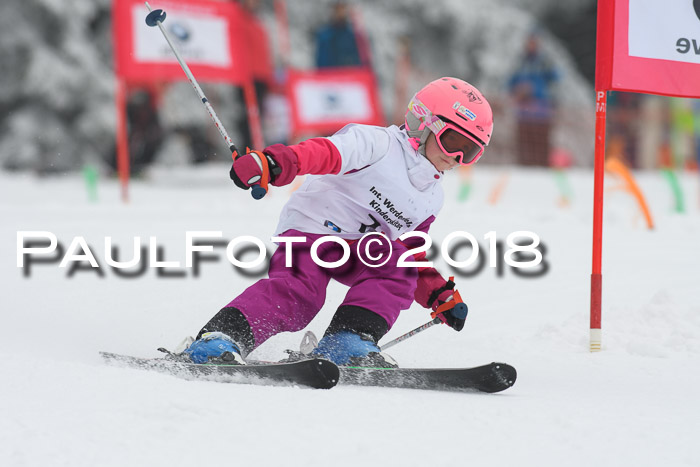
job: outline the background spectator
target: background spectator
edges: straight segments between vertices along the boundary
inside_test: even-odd
[[[609,142],[615,141],[619,141],[619,154],[615,154],[622,158],[632,167],[640,167],[638,155],[638,133],[639,117],[641,109],[640,102],[640,94],[623,92],[609,92],[607,100],[607,138]]]
[[[362,64],[357,40],[357,36],[349,17],[349,10],[348,5],[344,2],[340,1],[333,4],[330,22],[320,28],[316,35],[316,65],[318,68],[333,67],[360,66]]]
[[[511,95],[515,100],[517,116],[516,144],[517,162],[523,165],[542,166],[549,166],[551,122],[555,109],[555,103],[552,86],[559,78],[558,72],[540,50],[539,38],[537,33],[531,33],[526,42],[524,55],[517,69],[508,82],[508,87]]]

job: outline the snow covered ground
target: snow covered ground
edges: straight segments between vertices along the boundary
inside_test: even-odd
[[[155,170],[148,179],[132,183],[131,204],[121,204],[116,181],[100,181],[98,203],[89,202],[80,176],[41,180],[27,175],[0,174],[0,248],[3,306],[0,315],[0,464],[14,466],[336,465],[467,465],[668,466],[700,465],[700,454],[693,440],[700,438],[700,274],[698,174],[681,176],[688,213],[674,214],[672,193],[661,173],[636,173],[658,227],[648,232],[632,199],[621,191],[607,191],[604,234],[603,352],[588,353],[589,278],[591,267],[592,171],[580,170],[567,173],[575,195],[570,207],[559,207],[556,181],[548,171],[487,167],[474,169],[471,195],[465,203],[457,200],[460,178],[451,174],[446,180],[447,203],[431,234],[437,243],[455,229],[470,231],[485,247],[484,234],[496,230],[499,240],[516,230],[537,232],[546,246],[547,273],[539,278],[521,278],[506,267],[501,278],[487,266],[475,277],[456,279],[471,311],[462,333],[443,328],[431,329],[393,348],[390,353],[404,366],[469,366],[504,360],[519,369],[516,386],[497,395],[344,387],[327,391],[290,387],[266,387],[183,381],[169,376],[103,365],[98,350],[154,357],[158,346],[174,347],[185,335],[192,335],[222,306],[256,279],[235,272],[219,248],[219,263],[204,263],[199,277],[184,269],[185,278],[161,278],[151,269],[136,279],[119,278],[104,263],[104,238],[110,235],[125,257],[132,255],[133,238],[156,236],[168,261],[184,261],[185,231],[223,231],[226,239],[246,234],[268,239],[289,190],[279,189],[258,203],[228,182],[226,165],[194,169]],[[65,248],[76,235],[86,237],[105,276],[81,269],[71,277],[56,263],[33,265],[28,278],[16,265],[17,231],[52,231]],[[281,358],[285,348],[296,347],[302,333],[278,335],[254,353],[257,358]],[[386,339],[398,336],[429,319],[425,311],[417,306],[405,311]],[[326,306],[309,328],[321,335],[345,289],[332,284]],[[487,201],[504,173],[510,174],[500,202],[493,206]]]

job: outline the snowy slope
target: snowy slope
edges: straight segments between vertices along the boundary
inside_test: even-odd
[[[494,229],[500,240],[517,229],[537,232],[547,247],[548,274],[538,278],[522,279],[508,270],[500,278],[488,267],[475,277],[456,280],[471,309],[466,328],[460,334],[445,328],[432,329],[395,347],[390,353],[404,366],[471,366],[497,360],[516,365],[520,375],[514,388],[497,395],[463,394],[343,387],[328,391],[190,382],[163,375],[105,366],[97,357],[100,350],[156,357],[156,346],[174,347],[184,336],[194,334],[211,315],[256,279],[237,274],[224,260],[203,264],[200,278],[159,278],[152,269],[137,279],[120,278],[104,265],[104,237],[111,236],[125,257],[132,254],[133,236],[156,236],[169,261],[183,261],[186,230],[222,230],[226,239],[245,234],[269,239],[288,191],[281,188],[259,203],[230,185],[224,165],[198,169],[157,170],[149,179],[133,183],[131,204],[121,204],[116,181],[102,180],[99,203],[90,203],[78,176],[52,179],[0,174],[0,251],[4,304],[0,317],[0,460],[9,466],[182,465],[519,465],[615,466],[700,465],[700,455],[692,442],[700,436],[700,364],[700,305],[697,301],[700,221],[697,175],[681,177],[689,213],[673,214],[671,191],[658,173],[637,173],[658,225],[654,231],[646,230],[633,202],[621,191],[608,191],[605,204],[603,353],[587,352],[592,205],[592,172],[575,170],[567,174],[575,192],[572,206],[560,208],[555,178],[547,171],[481,167],[474,170],[471,197],[458,203],[459,176],[451,174],[446,180],[447,203],[431,234],[437,242],[456,229],[470,231],[486,246],[483,235]],[[75,236],[84,236],[103,265],[104,278],[90,271],[79,271],[70,279],[57,263],[34,266],[28,279],[16,265],[17,230],[49,230],[66,247]],[[284,348],[296,347],[302,333],[278,335],[254,353],[257,358],[280,358]],[[309,328],[321,335],[344,294],[344,287],[331,285],[328,304]],[[391,339],[428,320],[427,313],[416,305],[404,313],[387,337]],[[499,204],[489,205],[490,194],[505,172],[510,175]]]

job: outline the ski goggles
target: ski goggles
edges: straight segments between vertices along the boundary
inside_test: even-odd
[[[482,155],[484,151],[484,145],[477,138],[450,121],[434,114],[418,99],[414,96],[408,106],[409,111],[434,133],[439,147],[446,155],[457,158],[458,162],[463,165],[470,165],[476,162]]]
[[[436,134],[436,138],[439,148],[448,156],[457,158],[457,161],[462,165],[470,165],[476,163],[482,155],[484,151],[484,146],[478,139],[447,120],[441,119],[446,125]]]

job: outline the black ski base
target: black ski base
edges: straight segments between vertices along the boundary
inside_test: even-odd
[[[321,389],[329,389],[335,386],[339,380],[339,368],[333,363],[323,359],[312,359],[288,363],[237,365],[213,364],[198,364],[183,362],[170,358],[141,358],[105,352],[100,352],[102,358],[109,363],[115,365],[156,371],[191,380],[203,380],[232,383],[275,385],[298,385]]]
[[[509,364],[495,362],[486,365],[470,368],[423,369],[401,368],[378,368],[340,367],[340,384],[435,390],[464,391],[476,391],[490,393],[500,392],[513,386],[517,377],[516,369]]]

